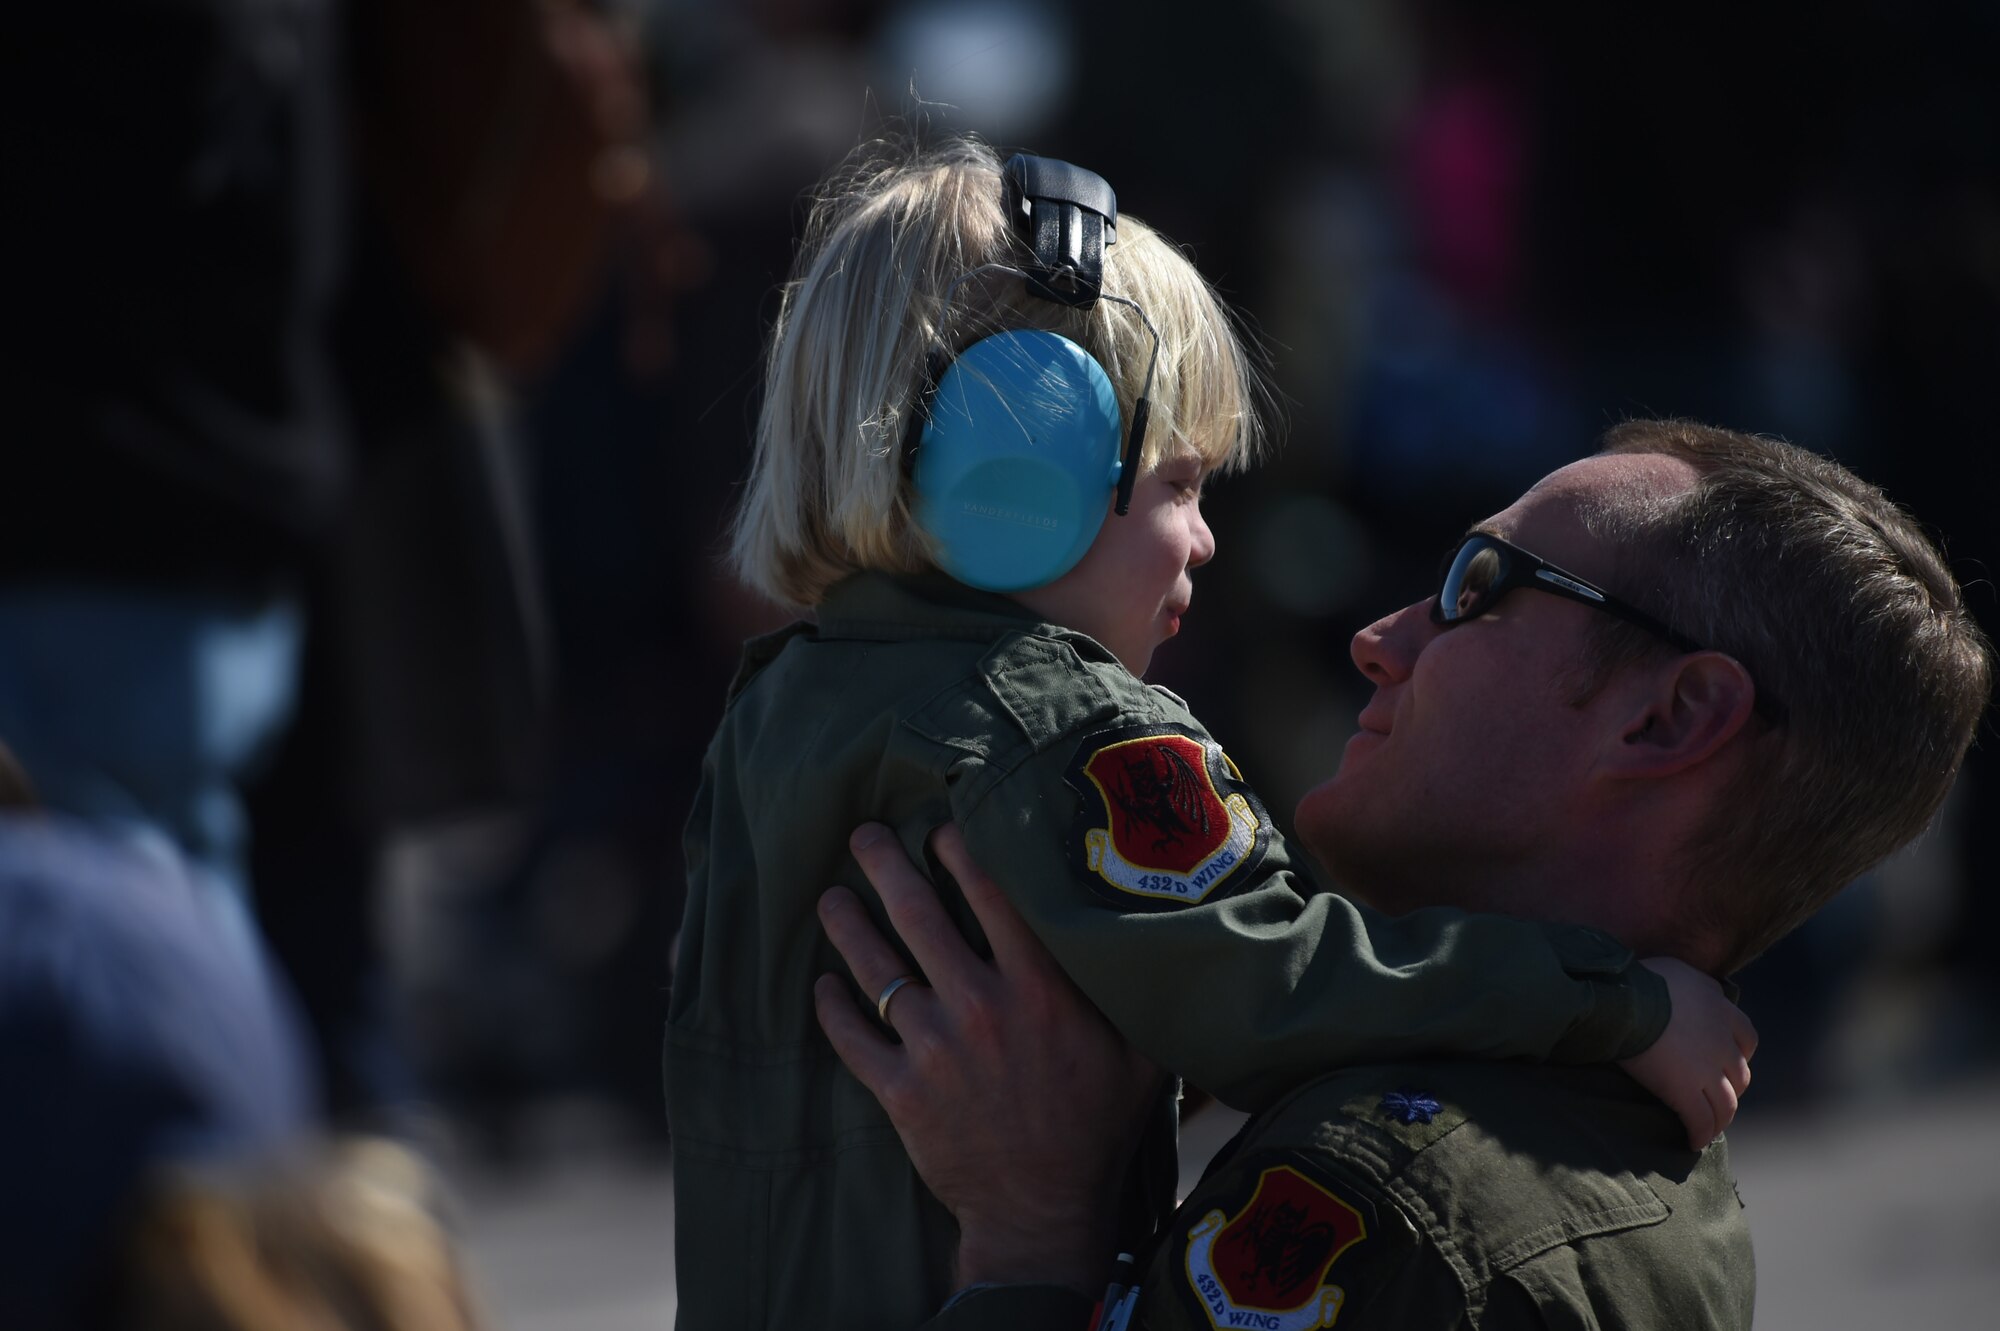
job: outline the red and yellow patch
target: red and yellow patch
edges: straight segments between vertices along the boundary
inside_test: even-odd
[[[1243,873],[1261,857],[1269,837],[1269,823],[1225,755],[1212,741],[1175,730],[1155,728],[1091,737],[1080,750],[1069,779],[1084,797],[1086,825],[1077,845],[1086,868],[1117,892],[1166,904],[1192,904],[1209,898],[1224,882]]]
[[[1366,1224],[1358,1208],[1288,1165],[1264,1169],[1248,1202],[1232,1217],[1211,1209],[1186,1238],[1185,1269],[1195,1296],[1216,1329],[1252,1327],[1265,1331],[1295,1331],[1334,1326],[1346,1297],[1342,1287],[1325,1283],[1329,1270],[1341,1255],[1368,1236]]]

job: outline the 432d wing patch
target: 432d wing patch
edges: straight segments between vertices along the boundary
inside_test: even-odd
[[[1340,1256],[1368,1237],[1368,1224],[1361,1209],[1292,1166],[1280,1165],[1262,1170],[1248,1199],[1233,1216],[1212,1208],[1184,1237],[1183,1261],[1189,1290],[1214,1329],[1255,1328],[1259,1331],[1303,1331],[1334,1326],[1347,1297],[1343,1288],[1327,1279]]]
[[[1266,852],[1272,833],[1267,815],[1221,748],[1208,738],[1176,727],[1156,726],[1101,732],[1084,740],[1072,762],[1067,777],[1083,801],[1072,852],[1121,905],[1181,906],[1208,900],[1226,884],[1246,881]]]

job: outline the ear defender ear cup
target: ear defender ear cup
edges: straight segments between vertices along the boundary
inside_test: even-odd
[[[1120,469],[1120,416],[1115,389],[1101,365],[1073,340],[1040,330],[1015,330],[987,336],[961,353],[939,379],[914,461],[915,515],[934,542],[940,567],[963,584],[1007,593],[1047,584],[1074,567],[1091,545],[1104,520]]]

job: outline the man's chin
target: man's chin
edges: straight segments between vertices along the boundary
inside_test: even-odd
[[[1343,858],[1343,849],[1354,840],[1352,829],[1369,827],[1372,815],[1356,805],[1363,786],[1350,772],[1348,763],[1344,760],[1333,775],[1307,791],[1295,805],[1293,822],[1298,839],[1319,862],[1331,869],[1337,859]]]

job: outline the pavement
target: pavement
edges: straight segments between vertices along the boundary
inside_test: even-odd
[[[668,1331],[674,1320],[673,1213],[670,1174],[657,1158],[592,1153],[546,1162],[529,1171],[491,1172],[471,1167],[452,1170],[460,1205],[457,1227],[467,1259],[471,1284],[495,1331]]]
[[[1730,1138],[1733,1157],[1758,1259],[1758,1328],[1762,1331],[1829,1331],[1833,1328],[2000,1326],[2000,1079],[1938,1089],[1898,1103],[1849,1104],[1822,1116],[1789,1115],[1754,1118]]]
[[[1837,1331],[1894,1326],[2000,1326],[2000,1080],[1986,1077],[1812,1113],[1784,1108],[1746,1115],[1729,1139],[1755,1240],[1759,1275],[1756,1325],[1760,1331]],[[497,1331],[668,1331],[675,1309],[670,1176],[658,1156],[599,1140],[545,1151],[533,1167],[500,1170],[467,1162],[448,1167],[460,1202],[458,1221],[473,1281]],[[1184,1151],[1192,1171],[1235,1130],[1227,1111],[1211,1111],[1188,1124]]]

